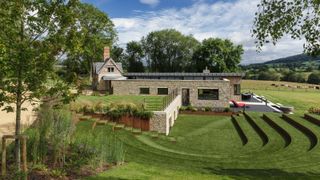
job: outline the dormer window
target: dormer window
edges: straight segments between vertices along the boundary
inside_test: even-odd
[[[112,67],[108,67],[108,72],[114,72],[114,68]]]

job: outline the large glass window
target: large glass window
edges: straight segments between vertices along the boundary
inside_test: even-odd
[[[140,88],[140,94],[150,94],[150,89],[148,88]]]
[[[240,84],[234,84],[234,95],[240,95],[241,93],[241,88]]]
[[[158,88],[158,95],[168,95],[168,88]]]
[[[217,89],[198,89],[198,99],[201,100],[219,100],[219,90]]]

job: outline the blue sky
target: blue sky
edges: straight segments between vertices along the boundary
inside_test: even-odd
[[[200,41],[206,38],[213,37],[227,38],[232,40],[234,43],[243,45],[245,52],[242,58],[242,63],[246,64],[251,63],[256,63],[297,54],[302,53],[302,49],[303,41],[299,40],[292,40],[285,36],[276,46],[270,45],[264,47],[262,52],[257,53],[254,43],[254,39],[250,36],[255,13],[257,9],[256,5],[261,1],[259,0],[177,0],[81,0],[84,2],[92,4],[109,15],[113,22],[118,33],[118,45],[123,46],[128,42],[134,40],[138,40],[152,31],[170,28],[174,28],[185,34],[191,34]]]

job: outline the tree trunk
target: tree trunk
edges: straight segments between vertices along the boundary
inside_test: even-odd
[[[19,87],[19,84],[21,84],[21,80],[19,80],[18,87],[17,97],[16,106],[16,124],[15,133],[16,137],[15,142],[15,156],[17,168],[18,171],[20,171],[21,160],[20,155],[20,139],[17,137],[20,135],[21,131],[21,103],[22,99],[21,94]]]
[[[21,152],[20,145],[20,140],[18,137],[21,133],[21,116],[22,96],[22,90],[23,86],[22,81],[22,67],[24,58],[24,52],[23,54],[24,49],[23,46],[19,46],[19,55],[17,71],[17,81],[16,102],[16,124],[15,133],[16,137],[15,142],[15,159],[18,173],[21,169],[21,157],[20,150]],[[20,28],[20,38],[21,44],[23,44],[24,38],[24,7],[22,7],[21,27]]]

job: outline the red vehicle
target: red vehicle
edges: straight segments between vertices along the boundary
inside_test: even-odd
[[[246,104],[243,102],[238,102],[234,100],[230,100],[234,106],[235,107],[241,108],[246,107]]]

